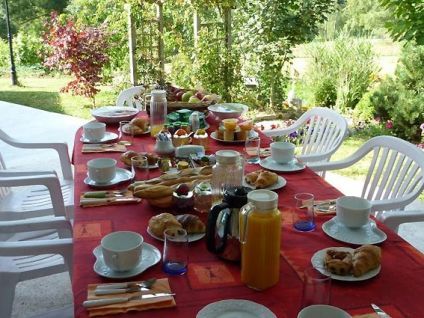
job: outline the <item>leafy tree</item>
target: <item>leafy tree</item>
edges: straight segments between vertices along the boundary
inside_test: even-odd
[[[68,5],[69,0],[14,0],[8,2],[9,6],[10,21],[11,21],[13,33],[16,34],[19,30],[27,27],[27,24],[31,24],[32,22],[37,20],[40,21],[49,16],[52,11],[63,12],[64,8]],[[6,29],[4,19],[0,19],[0,37],[6,39],[7,37]],[[4,16],[5,10],[3,4],[0,7],[0,17]]]
[[[390,12],[391,18],[386,25],[394,39],[399,40],[415,40],[418,45],[424,45],[424,2],[421,0],[404,0],[400,1],[396,0],[379,0],[382,5]]]
[[[107,44],[107,37],[105,33],[102,29],[90,27],[81,27],[77,29],[72,21],[68,20],[61,24],[58,18],[57,13],[53,12],[51,16],[51,21],[46,26],[45,42],[50,49],[49,54],[45,61],[45,65],[50,68],[56,68],[60,70],[73,75],[75,79],[67,84],[61,91],[66,92],[72,92],[72,94],[85,96],[93,99],[93,104],[95,103],[94,96],[99,91],[95,86],[101,80],[100,73],[103,65],[108,61],[108,57],[103,53]]]
[[[275,105],[283,100],[285,77],[282,72],[284,64],[290,61],[293,47],[298,44],[312,40],[318,32],[318,26],[325,21],[327,16],[335,7],[335,1],[331,0],[312,0],[308,1],[282,0],[247,0],[245,5],[239,9],[243,11],[246,18],[246,23],[244,27],[241,31],[246,52],[247,51],[252,52],[257,59],[258,71],[255,75],[259,78],[262,88],[263,96],[269,95],[269,99],[271,106]]]

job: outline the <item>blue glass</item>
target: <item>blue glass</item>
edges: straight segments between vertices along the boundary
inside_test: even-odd
[[[186,273],[187,271],[187,264],[184,262],[176,262],[168,261],[163,264],[163,271],[169,274],[174,275],[182,275]]]
[[[314,230],[316,226],[313,221],[300,220],[295,223],[294,224],[294,228],[299,231],[310,231]]]

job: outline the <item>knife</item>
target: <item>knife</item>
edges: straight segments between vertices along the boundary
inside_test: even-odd
[[[385,318],[392,318],[378,306],[374,304],[371,304],[371,306],[376,313],[377,313],[378,317]]]
[[[83,307],[88,308],[103,306],[112,304],[123,303],[136,300],[149,299],[162,297],[173,296],[176,294],[174,293],[152,293],[150,294],[145,294],[128,297],[122,297],[110,298],[91,300],[87,300],[83,302]]]

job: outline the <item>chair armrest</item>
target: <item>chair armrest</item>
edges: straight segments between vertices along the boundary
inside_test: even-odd
[[[0,242],[0,256],[14,256],[31,255],[54,254],[59,254],[65,257],[72,250],[73,246],[73,240],[70,238],[64,238],[66,239],[46,240],[40,240],[12,242]]]
[[[49,175],[53,174],[57,176],[57,175],[56,171],[52,170],[48,171],[49,170],[44,171],[20,170],[8,169],[6,170],[0,170],[0,177],[30,177],[36,175]]]
[[[0,221],[0,232],[7,233],[27,232],[53,229],[60,230],[66,230],[72,235],[72,226],[70,222],[63,217],[48,217],[46,218],[39,218],[23,220],[9,221]]]
[[[419,222],[424,222],[424,210],[408,210],[404,211],[390,211],[384,212],[380,218],[379,218],[383,223],[397,232],[400,224],[404,223]]]
[[[72,171],[70,159],[69,157],[68,146],[66,142],[61,143],[59,142],[54,143],[36,142],[23,142],[15,139],[6,134],[5,132],[0,129],[0,139],[8,144],[17,148],[30,149],[52,149],[56,151],[59,157],[60,162],[63,175],[64,179],[72,180],[73,176]]]
[[[47,187],[49,191],[55,216],[65,216],[66,212],[65,208],[64,201],[59,180],[57,176],[53,174],[45,175],[21,176],[13,176],[5,177],[4,174],[0,174],[0,186],[7,187],[23,186],[38,185],[43,185]]]

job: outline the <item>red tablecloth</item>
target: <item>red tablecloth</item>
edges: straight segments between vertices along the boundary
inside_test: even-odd
[[[314,232],[302,233],[293,230],[290,211],[293,195],[299,192],[312,192],[316,199],[328,199],[337,197],[340,193],[309,169],[303,171],[289,174],[281,174],[287,181],[287,185],[278,191],[279,197],[279,207],[282,212],[283,219],[281,243],[281,266],[279,283],[270,289],[259,292],[248,288],[240,282],[240,267],[236,264],[223,261],[207,251],[204,240],[190,243],[189,268],[187,275],[177,277],[169,276],[171,288],[176,294],[177,307],[143,312],[131,313],[120,316],[137,317],[195,317],[197,312],[207,304],[224,299],[247,299],[267,306],[279,317],[295,318],[299,309],[302,289],[302,272],[310,263],[311,256],[318,250],[332,246],[348,246],[329,237],[322,231],[321,225],[331,217],[325,216],[317,217],[317,228]],[[366,281],[358,282],[333,282],[331,303],[355,315],[371,313],[370,303],[377,303],[393,317],[424,317],[424,306],[419,302],[424,292],[424,258],[422,254],[381,223],[377,225],[389,236],[381,245],[383,253],[382,268],[378,276]],[[78,207],[80,193],[91,189],[82,182],[86,176],[86,163],[89,159],[101,157],[119,157],[120,153],[81,154],[80,130],[76,134],[73,160],[75,165],[75,203],[73,285],[75,317],[88,317],[88,313],[81,305],[87,296],[87,285],[91,283],[112,282],[97,275],[93,270],[95,258],[92,252],[104,235],[112,231],[123,230],[135,231],[141,233],[147,242],[162,250],[164,244],[148,235],[146,229],[149,218],[161,211],[151,208],[145,201],[141,204],[87,208]],[[135,145],[129,149],[152,151],[154,139],[149,136],[135,137]],[[166,277],[159,263],[131,280],[139,280],[154,277]],[[219,144],[211,140],[210,152],[225,148],[241,150],[242,145],[229,145]],[[247,171],[257,170],[258,166],[249,165]],[[263,138],[262,146],[267,146],[270,142]],[[110,126],[107,130],[116,131],[118,127]]]

